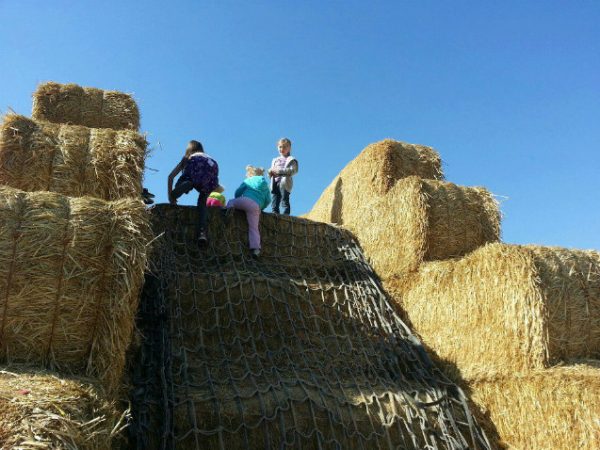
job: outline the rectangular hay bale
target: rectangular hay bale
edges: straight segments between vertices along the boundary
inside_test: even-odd
[[[342,196],[347,200],[342,207],[343,225],[356,235],[379,276],[384,279],[415,271],[423,261],[447,259],[463,255],[489,242],[497,241],[500,236],[500,216],[497,203],[491,194],[484,188],[459,186],[448,182],[409,177],[397,181],[384,195],[356,197]],[[307,217],[317,220],[312,213]]]
[[[99,386],[87,379],[59,377],[54,374],[24,367],[0,367],[0,449],[82,449],[109,450],[121,440],[119,433],[123,427],[125,417]]]
[[[463,376],[470,377],[489,370],[502,373],[548,367],[564,360],[576,358],[600,358],[600,252],[535,246],[522,246],[494,243],[484,247],[459,260],[425,263],[415,276],[387,281],[385,286],[409,317],[415,329],[423,338],[425,342],[441,359],[458,368]]]
[[[123,129],[138,130],[140,123],[140,115],[138,107],[131,95],[116,91],[111,91],[79,86],[75,84],[62,84],[54,82],[47,82],[39,85],[33,96],[33,105],[32,116],[35,120],[39,120],[63,124],[80,125],[93,128],[111,128],[117,130]]]
[[[146,244],[149,233],[147,214],[141,201],[127,200],[108,202],[91,198],[71,198],[48,192],[27,193],[6,187],[0,187],[0,361],[41,364],[57,370],[79,373],[100,378],[108,387],[115,387],[121,375],[125,360],[125,351],[130,343],[146,259]]]
[[[91,196],[109,200],[140,196],[147,144],[144,137],[135,131],[128,130],[94,129],[81,126],[65,125],[36,121],[22,116],[10,114],[6,116],[0,130],[0,184],[28,191],[49,191],[76,197]]]
[[[491,376],[469,381],[469,387],[474,401],[488,414],[495,425],[502,440],[510,449],[565,450],[577,449],[584,450],[595,450],[600,448],[600,365],[580,365],[559,367],[522,374],[498,376]]]

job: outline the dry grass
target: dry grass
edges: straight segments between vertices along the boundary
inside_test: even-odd
[[[415,329],[440,358],[456,366],[468,379],[486,371],[507,373],[547,367],[565,359],[600,357],[600,254],[596,252],[545,247],[508,245],[496,243],[488,245],[459,260],[426,263],[415,276],[388,280],[385,286],[409,317]]]
[[[108,387],[116,387],[123,368],[126,348],[130,343],[140,287],[143,280],[148,232],[147,215],[141,201],[127,200],[108,202],[91,198],[71,198],[48,192],[28,193],[0,186],[0,361],[39,363],[54,369],[79,373],[100,378]]]
[[[64,125],[47,122],[37,122],[19,115],[7,115],[0,129],[0,184],[28,191],[50,191],[76,197],[91,196],[109,200],[115,200],[126,197],[136,197],[140,195],[147,144],[145,138],[135,131],[127,130],[117,131],[109,129],[92,129],[81,126]]]
[[[483,188],[458,186],[448,182],[409,177],[398,180],[385,192],[376,193],[376,187],[370,188],[358,172],[350,173],[345,169],[338,178],[341,182],[339,189],[327,190],[307,217],[314,220],[339,222],[355,234],[380,277],[387,278],[415,271],[423,261],[446,259],[463,255],[489,242],[498,241],[500,233],[500,216],[497,203],[490,193]]]
[[[36,120],[40,120],[57,123],[79,125],[94,128],[128,129],[137,130],[140,124],[140,114],[136,103],[130,95],[115,91],[109,91],[93,88],[84,88],[75,84],[61,84],[54,82],[40,84],[33,96],[33,106],[32,117]]]
[[[491,376],[470,381],[473,400],[481,406],[489,415],[504,442],[512,449],[527,450],[569,450],[576,449],[595,450],[600,448],[600,365],[580,365],[559,367],[522,374]]]
[[[51,373],[43,372],[22,367],[0,367],[0,448],[29,450],[42,449],[111,449],[120,439],[119,433],[125,424],[127,415],[119,412],[115,404],[108,400],[104,392],[90,380],[59,377]]]

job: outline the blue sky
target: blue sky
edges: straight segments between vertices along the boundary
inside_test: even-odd
[[[154,148],[145,183],[164,202],[167,174],[178,161],[189,138],[199,139],[221,165],[222,181],[230,194],[243,178],[245,164],[269,165],[278,137],[289,136],[302,166],[292,198],[294,214],[305,213],[342,167],[369,143],[388,137],[433,146],[442,154],[447,180],[466,185],[483,185],[502,198],[504,241],[600,249],[600,24],[600,1],[395,1],[391,2],[253,1],[54,1],[0,0],[0,108],[30,115],[32,92],[39,82],[52,80],[133,92],[142,111],[142,126]],[[194,203],[191,195],[181,203]]]

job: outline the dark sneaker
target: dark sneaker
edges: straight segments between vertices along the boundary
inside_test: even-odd
[[[251,255],[254,259],[258,259],[260,255],[260,250],[258,249],[251,249]]]
[[[205,231],[200,231],[198,235],[198,244],[202,246],[206,245],[208,243],[208,239],[207,234]]]

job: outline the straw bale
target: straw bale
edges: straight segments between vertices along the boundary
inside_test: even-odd
[[[0,187],[0,361],[30,362],[54,368],[98,377],[111,387],[115,387],[123,368],[126,349],[130,342],[140,286],[143,280],[148,234],[147,214],[141,201],[127,200],[108,202],[92,198],[71,198],[48,192],[27,193],[6,187]]]
[[[424,263],[416,275],[387,281],[386,287],[401,307],[408,315],[415,329],[440,358],[455,366],[467,377],[489,370],[497,372],[523,371],[548,367],[568,358],[600,358],[600,254],[596,252],[547,247],[510,245],[495,243],[484,247],[459,260]]]
[[[493,375],[469,381],[473,400],[488,414],[496,426],[501,438],[510,448],[519,449],[554,450],[569,450],[573,449],[594,450],[600,448],[600,365],[579,364],[511,375]]]
[[[127,130],[116,131],[111,129],[93,129],[81,126],[64,125],[47,122],[35,121],[22,116],[10,114],[6,116],[0,130],[0,184],[28,191],[50,191],[76,197],[91,196],[109,200],[115,200],[126,197],[138,197],[141,191],[145,157],[147,144],[145,138],[135,131]]]
[[[463,255],[489,242],[498,241],[500,233],[500,217],[497,202],[485,188],[459,186],[448,182],[410,177],[399,180],[384,194],[373,194],[367,190],[350,194],[344,192],[345,187],[360,185],[362,177],[341,173],[344,180],[339,199],[332,202],[336,206],[329,215],[323,213],[322,202],[326,200],[327,190],[323,195],[313,210],[307,217],[314,220],[337,221],[355,234],[380,277],[385,278],[415,271],[423,261],[446,259]]]
[[[42,120],[57,123],[79,125],[94,128],[111,128],[116,130],[125,129],[138,130],[140,123],[140,114],[136,103],[131,95],[116,91],[110,91],[94,88],[82,87],[75,84],[62,84],[54,82],[47,82],[39,85],[33,96],[33,106],[32,117],[36,120]]]
[[[115,403],[109,400],[106,394],[97,384],[87,379],[59,377],[51,373],[20,367],[0,367],[0,448],[29,450],[40,449],[80,449],[101,450],[113,448],[121,439],[119,434],[125,422],[126,415],[120,412]]]

